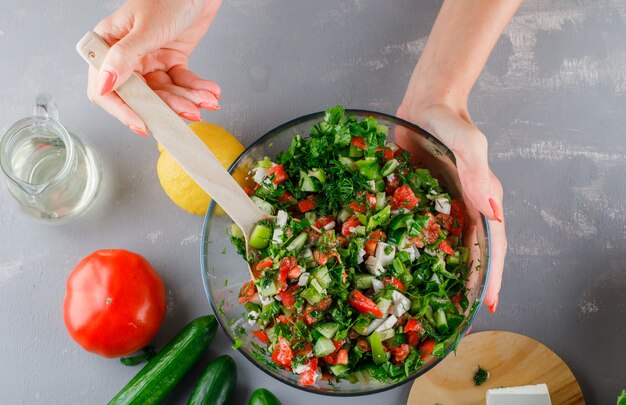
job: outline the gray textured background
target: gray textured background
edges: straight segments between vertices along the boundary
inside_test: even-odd
[[[504,185],[510,247],[498,314],[481,313],[474,330],[503,329],[526,333],[553,348],[574,370],[589,404],[611,404],[626,383],[626,212],[626,140],[624,136],[626,89],[626,1],[555,1],[529,0],[523,5],[500,40],[471,97],[471,112],[479,127],[489,136],[492,165]],[[160,346],[190,320],[209,311],[199,277],[199,240],[202,218],[186,214],[171,203],[159,187],[155,169],[157,153],[154,141],[137,137],[86,99],[86,65],[74,52],[75,42],[122,1],[36,0],[0,0],[0,127],[28,114],[36,92],[51,90],[60,104],[62,123],[77,129],[97,151],[104,165],[104,187],[96,204],[86,216],[68,226],[45,226],[19,214],[3,186],[0,193],[0,403],[94,404],[107,402],[137,370],[84,352],[66,335],[61,310],[66,276],[79,259],[97,248],[122,247],[144,254],[161,273],[168,291],[169,313],[155,342]],[[203,114],[204,118],[225,126],[247,145],[268,130],[289,119],[339,103],[352,107],[394,112],[440,6],[436,2],[343,0],[339,1],[226,0],[211,29],[191,59],[194,69],[223,86],[222,111]],[[403,404],[410,386],[363,399],[320,398],[279,384],[233,353],[240,369],[236,403],[243,403],[253,389],[264,386],[272,389],[286,404],[343,403]],[[232,352],[221,331],[209,355]],[[193,382],[191,377],[171,398],[173,403],[183,403]]]

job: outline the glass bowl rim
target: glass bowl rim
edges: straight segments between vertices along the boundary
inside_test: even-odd
[[[449,355],[468,332],[481,309],[488,285],[491,271],[491,232],[488,219],[480,212],[484,228],[487,245],[487,257],[486,280],[480,295],[477,299],[477,308],[468,320],[456,343],[447,349],[444,357],[436,358],[419,373],[404,380],[390,384],[369,391],[357,392],[327,392],[309,389],[290,380],[283,380],[274,375],[264,367],[255,359],[239,348],[236,350],[250,362],[263,372],[279,382],[308,393],[336,397],[352,397],[378,394],[401,386],[425,374]],[[210,219],[216,207],[216,203],[212,200],[205,215],[202,227],[200,261],[201,274],[204,291],[214,314],[218,314],[218,308],[211,293],[208,283],[206,260],[208,246],[206,242],[208,225]],[[446,152],[456,166],[456,161],[450,149],[429,132],[410,122],[392,115],[376,111],[361,109],[351,109],[345,108],[346,115],[353,114],[376,116],[382,117],[387,120],[398,123],[415,131],[423,133],[427,139]],[[228,172],[232,174],[232,172],[249,151],[260,145],[264,144],[268,138],[291,127],[319,116],[323,116],[326,111],[319,111],[292,119],[270,130],[256,140],[243,151],[229,167]],[[215,316],[218,322],[231,342],[235,345],[235,341],[222,323],[219,316]]]

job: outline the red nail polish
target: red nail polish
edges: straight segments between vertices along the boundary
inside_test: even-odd
[[[147,132],[144,130],[138,127],[133,125],[129,125],[129,129],[131,129],[131,130],[139,135],[146,137],[148,136]]]
[[[496,312],[499,299],[499,295],[489,309],[490,313],[493,314]]]
[[[503,222],[501,210],[498,206],[494,199],[490,198],[489,201],[489,203],[492,209],[494,217],[495,217],[497,221],[501,223]]]
[[[220,109],[219,105],[216,105],[208,103],[201,103],[200,102],[199,107],[207,110],[218,110]]]
[[[194,114],[183,112],[184,113],[180,113],[179,116],[190,121],[199,121],[202,119],[199,116]]]
[[[99,94],[102,95],[109,93],[113,88],[117,79],[117,73],[107,70],[103,70],[99,75],[97,87],[99,90]]]

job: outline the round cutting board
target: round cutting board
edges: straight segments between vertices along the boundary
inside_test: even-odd
[[[500,331],[487,331],[467,335],[460,343],[455,356],[453,352],[438,365],[415,381],[412,387],[407,401],[407,405],[485,404],[487,390],[493,388],[529,385],[545,383],[548,387],[553,405],[585,404],[581,389],[569,367],[551,350],[534,339],[515,333]],[[474,376],[479,365],[490,373],[489,379],[479,387],[474,384]]]

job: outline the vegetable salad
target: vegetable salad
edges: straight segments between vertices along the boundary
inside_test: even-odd
[[[247,319],[261,344],[255,345],[259,359],[271,359],[270,365],[288,370],[298,375],[301,385],[312,385],[319,379],[335,382],[343,379],[365,383],[373,381],[390,382],[402,381],[420,367],[427,356],[445,356],[444,348],[456,340],[468,309],[465,284],[469,270],[467,249],[461,246],[464,215],[462,203],[450,197],[426,168],[415,166],[408,152],[386,140],[388,129],[371,117],[361,120],[346,115],[342,106],[327,110],[323,121],[311,127],[309,137],[295,136],[289,149],[278,154],[274,161],[267,157],[259,162],[250,174],[256,186],[246,190],[256,204],[276,220],[259,222],[250,236],[250,251],[247,257],[242,232],[234,225],[231,238],[238,250],[252,266],[254,279],[243,285],[238,301],[245,305]]]

